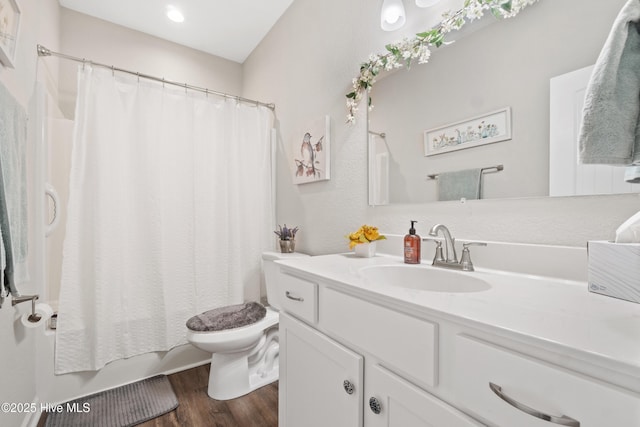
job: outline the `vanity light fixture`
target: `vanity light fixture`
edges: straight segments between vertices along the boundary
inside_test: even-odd
[[[434,5],[439,2],[441,1],[439,0],[416,0],[416,5],[421,8],[430,7]]]
[[[384,0],[381,11],[381,28],[385,31],[393,31],[399,29],[405,24],[406,18],[406,14],[402,0]]]
[[[185,19],[183,13],[177,8],[173,6],[169,6],[168,5],[166,14],[169,19],[174,22],[178,23],[182,23]]]

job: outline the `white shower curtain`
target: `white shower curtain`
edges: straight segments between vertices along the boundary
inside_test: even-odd
[[[259,297],[261,251],[273,248],[273,219],[270,136],[273,114],[266,108],[148,81],[85,65],[78,71],[78,88],[66,235],[64,244],[55,365],[56,374],[99,369],[111,361],[153,351],[165,351],[185,342],[185,320],[204,310]]]

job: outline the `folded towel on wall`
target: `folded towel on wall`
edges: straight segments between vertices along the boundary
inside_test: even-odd
[[[4,300],[9,294],[17,294],[17,289],[15,285],[14,264],[14,260],[12,247],[11,232],[8,217],[9,217],[4,188],[5,188],[3,176],[3,163],[0,157],[0,231],[2,234],[2,250],[0,250],[3,259],[2,263],[2,280],[0,283],[0,307],[2,307]]]
[[[19,295],[15,284],[28,279],[26,264],[28,247],[27,210],[26,153],[27,119],[26,112],[4,86],[0,83],[0,225],[4,255],[3,281],[0,285],[3,289],[5,296],[8,291],[13,295]],[[0,305],[3,299],[0,295]]]
[[[629,0],[622,9],[616,19],[596,63],[586,92],[582,123],[579,135],[579,159],[581,163],[596,164],[612,164],[623,165],[640,164],[640,130],[639,126],[640,102],[640,0]]]
[[[466,199],[479,199],[481,196],[481,182],[482,172],[480,168],[475,169],[468,169],[464,170],[440,173],[437,178],[438,188],[438,200],[442,201]]]

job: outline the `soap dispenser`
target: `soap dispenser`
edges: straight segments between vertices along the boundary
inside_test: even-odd
[[[419,264],[421,260],[421,240],[420,236],[416,234],[416,229],[415,231],[414,224],[418,221],[411,220],[411,226],[409,230],[409,234],[405,235],[404,240],[404,262],[408,264]]]

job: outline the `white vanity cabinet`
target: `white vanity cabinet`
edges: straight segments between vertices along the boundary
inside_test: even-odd
[[[280,327],[280,426],[417,427],[559,427],[640,427],[640,311],[638,305],[592,295],[583,283],[534,276],[477,272],[477,277],[488,281],[490,288],[485,292],[422,291],[413,286],[374,284],[358,272],[373,265],[401,265],[402,260],[380,258],[362,259],[341,255],[328,255],[281,263],[280,296],[283,300]],[[440,281],[445,276],[431,275]]]
[[[437,382],[437,324],[410,316],[342,293],[317,283],[317,311],[302,310],[304,304],[315,303],[316,294],[309,294],[301,300],[294,290],[312,281],[285,274],[286,278],[280,282],[281,296],[288,292],[290,297],[280,316],[280,346],[279,427],[360,427],[478,427],[482,425],[417,385],[435,386]],[[318,312],[318,322],[315,316],[301,315],[301,313]],[[300,303],[299,308],[291,307],[293,301]]]

